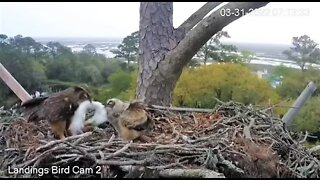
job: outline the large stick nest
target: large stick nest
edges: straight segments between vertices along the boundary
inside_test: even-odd
[[[315,154],[304,147],[302,143],[306,139],[306,135],[294,133],[285,129],[281,120],[272,116],[271,108],[259,110],[235,102],[221,103],[210,112],[183,112],[153,108],[147,109],[156,124],[150,136],[151,142],[145,143],[137,140],[133,142],[126,142],[119,139],[111,127],[103,130],[97,130],[79,135],[69,137],[63,140],[54,140],[46,120],[38,123],[28,123],[17,114],[11,111],[2,111],[0,129],[0,176],[5,177],[266,177],[270,178],[281,177],[319,178],[320,163]]]

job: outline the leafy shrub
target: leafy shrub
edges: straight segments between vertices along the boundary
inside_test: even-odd
[[[185,69],[177,83],[176,87],[173,94],[173,103],[178,106],[204,107],[209,108],[213,107],[216,104],[215,97],[223,101],[227,101],[232,100],[241,102],[245,104],[268,104],[270,99],[271,104],[279,101],[279,97],[267,81],[259,78],[243,65],[230,63],[223,64],[216,64],[190,69]]]

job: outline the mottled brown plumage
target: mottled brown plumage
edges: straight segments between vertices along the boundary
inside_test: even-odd
[[[92,100],[88,87],[80,86],[71,87],[59,92],[49,95],[51,96],[45,97],[35,98],[23,103],[21,106],[24,107],[23,113],[26,118],[28,122],[43,120],[47,120],[50,125],[55,138],[63,139],[68,134],[67,130],[70,123],[70,120],[75,111],[78,107],[80,103],[86,100]]]
[[[108,117],[109,121],[117,131],[120,137],[125,140],[133,140],[143,136],[151,130],[153,124],[151,120],[148,116],[143,103],[137,101],[133,102],[123,102],[116,98],[107,100],[106,108],[108,113]]]

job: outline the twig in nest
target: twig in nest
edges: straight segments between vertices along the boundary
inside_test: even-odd
[[[118,166],[133,165],[144,165],[148,162],[145,158],[144,160],[128,160],[124,161],[108,160],[97,160],[97,164],[102,165],[114,165]]]
[[[300,144],[304,143],[306,141],[309,134],[306,130],[306,133],[304,137],[301,141],[299,141]]]
[[[250,129],[253,125],[254,127],[255,119],[254,118],[250,118],[250,122],[249,125],[244,127],[243,131],[245,138],[252,140],[251,133],[250,134]]]
[[[113,133],[112,135],[108,141],[107,144],[109,144],[115,139],[115,135]]]
[[[193,118],[195,125],[195,127],[198,127],[199,126],[198,121],[193,112],[192,113]]]
[[[108,176],[107,177],[108,171],[108,167],[104,165],[102,165],[101,179],[102,178],[107,178]]]
[[[100,150],[98,150],[100,157],[100,159],[104,159],[104,153]]]
[[[76,146],[70,143],[65,141],[64,143],[63,141],[63,143],[68,145],[75,149],[76,149],[82,153],[82,154],[96,162],[97,161],[96,157],[90,154],[85,150],[81,148],[78,146]]]
[[[198,112],[205,112],[210,113],[215,111],[213,109],[209,109],[195,108],[190,108],[174,107],[169,107],[156,105],[152,105],[153,108],[165,110],[180,111]]]
[[[242,174],[244,174],[244,171],[240,168],[235,165],[231,162],[227,160],[220,154],[218,154],[219,163],[222,164],[223,164],[229,168],[229,169],[234,171],[235,172]]]
[[[200,134],[201,134],[207,131],[210,131],[214,129],[214,127],[215,129],[217,125],[221,123],[221,122],[227,120],[225,121],[230,121],[239,117],[240,117],[240,114],[237,114],[237,115],[230,118],[225,117],[221,118],[209,127],[197,133]]]
[[[146,168],[159,170],[171,168],[177,166],[184,166],[182,164],[188,161],[188,160],[181,162],[177,162],[166,165],[158,166],[149,166]]]
[[[83,137],[85,137],[89,136],[93,133],[91,132],[88,132],[78,135],[68,137],[64,139],[58,140],[56,140],[52,141],[45,145],[41,146],[36,149],[36,153],[37,152],[43,149],[48,148],[56,144],[65,142],[71,140]]]
[[[235,172],[231,174],[224,174],[232,177],[244,175],[260,176],[259,172],[262,168],[257,169],[253,168],[248,170],[246,167],[254,167],[256,162],[246,162],[248,151],[235,137],[243,137],[245,133],[247,138],[252,136],[255,144],[256,142],[269,144],[280,156],[286,170],[279,168],[279,172],[277,177],[288,177],[288,175],[282,175],[287,171],[294,177],[319,177],[320,164],[314,154],[308,152],[299,141],[305,137],[304,134],[299,136],[291,136],[291,132],[284,129],[281,120],[270,116],[270,112],[266,113],[260,111],[232,101],[227,103],[220,102],[212,111],[219,114],[223,117],[216,121],[206,130],[191,126],[184,128],[179,125],[197,124],[196,119],[188,118],[182,119],[183,124],[179,121],[177,117],[184,118],[183,112],[160,110],[155,110],[152,119],[160,118],[169,121],[164,127],[171,131],[171,126],[173,131],[165,135],[175,138],[175,134],[179,134],[185,141],[169,142],[164,138],[157,138],[163,128],[155,132],[153,137],[159,141],[152,143],[133,143],[129,146],[126,142],[115,138],[116,133],[110,139],[103,136],[93,136],[85,139],[86,134],[78,136],[74,136],[61,140],[50,142],[51,138],[41,139],[41,145],[33,145],[32,149],[29,154],[25,153],[29,147],[24,147],[21,149],[4,149],[4,162],[1,166],[0,173],[5,171],[5,167],[10,166],[9,162],[18,167],[23,167],[26,165],[35,166],[42,166],[43,162],[47,166],[55,165],[64,166],[74,163],[83,163],[91,167],[98,165],[103,165],[105,174],[100,176],[114,177],[115,174],[120,176],[116,170],[112,169],[106,169],[108,165],[119,166],[146,166],[154,168],[151,172],[162,170],[181,168],[184,173],[176,176],[185,177],[193,177],[185,171],[191,168],[203,168],[203,163],[206,159],[206,152],[208,147],[215,148],[219,148],[218,161],[217,165],[222,172],[228,173],[227,171]],[[187,136],[182,136],[187,131],[193,131],[195,139],[190,140]],[[208,177],[206,173],[201,173],[196,177]],[[274,168],[269,168],[261,171],[273,171],[269,173],[274,173]],[[87,174],[83,174],[76,177],[89,177],[92,175]],[[155,121],[163,127],[162,121]],[[258,153],[260,157],[264,153]],[[310,151],[315,152],[313,147]],[[97,159],[93,164],[91,161]],[[58,174],[53,177],[60,177]]]
[[[46,156],[46,155],[51,153],[58,149],[58,147],[54,147],[54,148],[48,150],[44,152],[32,159],[20,165],[19,164],[19,168],[21,165],[21,168],[24,168],[31,164],[35,161],[36,161],[44,156]]]
[[[125,151],[129,148],[132,143],[132,141],[129,141],[131,142],[125,145],[125,146],[114,153],[107,156],[105,159],[109,159],[110,158],[118,155]]]
[[[176,136],[172,143],[174,144],[175,143],[179,140],[181,134],[177,131],[172,122],[167,118],[164,119],[170,124],[170,125],[172,129],[172,134],[176,134]]]
[[[161,170],[159,173],[160,176],[165,178],[176,177],[193,178],[225,178],[225,176],[223,174],[213,171],[205,169],[163,169],[165,170]]]
[[[28,150],[26,152],[23,160],[26,161],[26,160],[30,153],[32,149],[33,148],[28,148]]]

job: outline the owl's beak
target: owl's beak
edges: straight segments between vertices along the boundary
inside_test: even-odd
[[[93,99],[90,95],[86,94],[84,95],[86,99],[87,98],[90,102],[91,104],[93,100]]]

